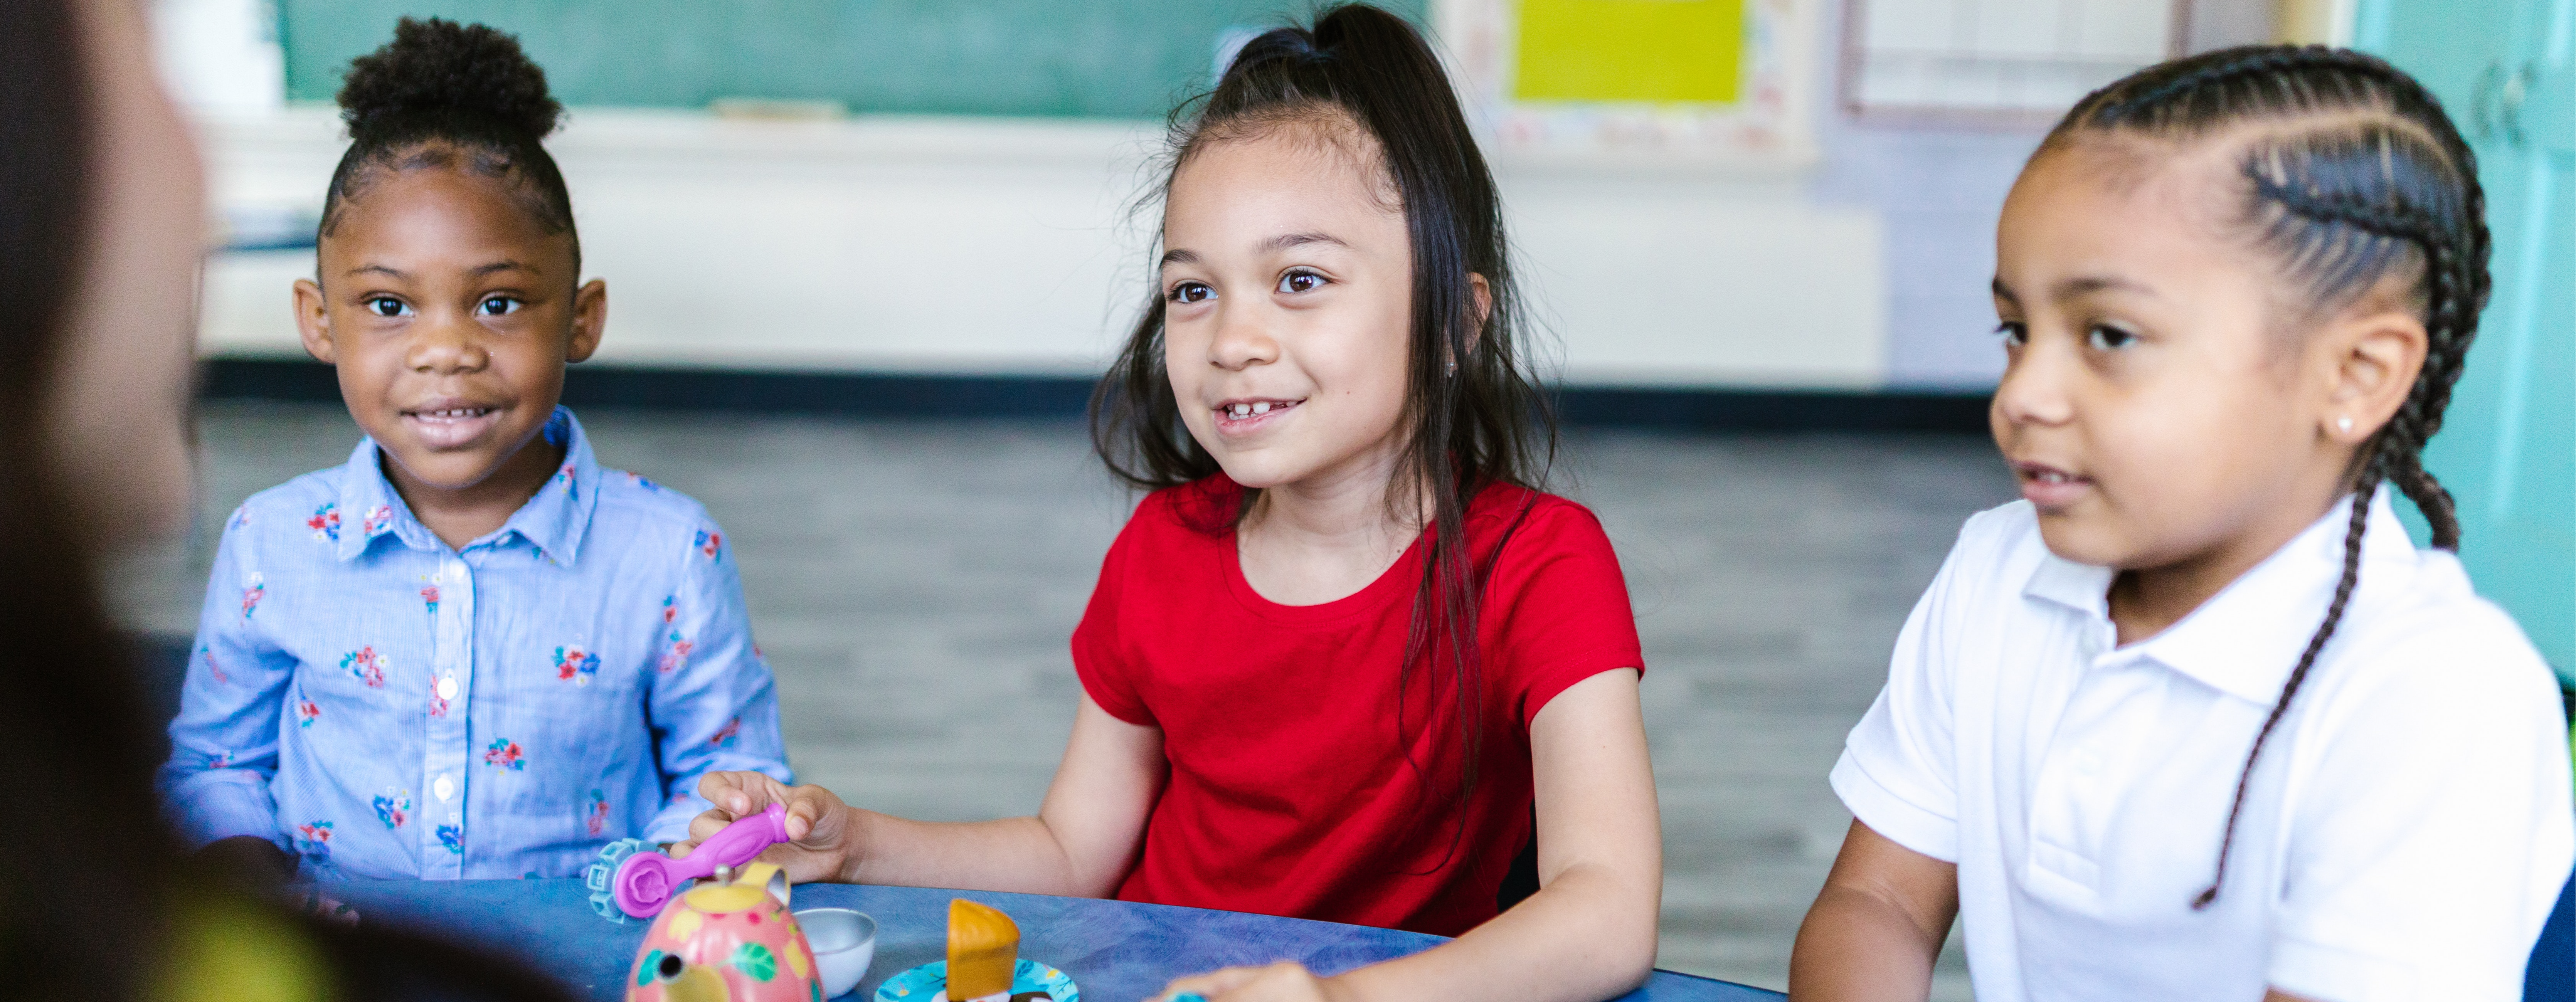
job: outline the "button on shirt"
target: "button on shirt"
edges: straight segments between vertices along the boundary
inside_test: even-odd
[[[2121,648],[2105,602],[2114,571],[2065,561],[2048,552],[2027,502],[1975,516],[1901,633],[1887,686],[1851,736],[1831,782],[1852,813],[1878,833],[1923,855],[1955,863],[1970,971],[1979,1000],[2138,998],[2259,1000],[2268,986],[2323,1001],[2520,999],[2524,963],[2576,855],[2566,731],[2553,676],[2509,617],[2476,596],[2455,557],[2414,548],[2382,492],[2369,515],[2356,595],[2256,767],[2221,896],[2204,912],[2189,906],[2211,878],[2239,766],[2325,610],[2340,576],[2349,500],[2162,634]]]
[[[707,770],[756,770],[788,782],[772,675],[754,647],[731,548],[697,502],[629,473],[600,469],[576,419],[558,408],[544,435],[566,451],[562,468],[500,529],[453,550],[418,522],[381,472],[376,443],[363,440],[345,466],[310,474],[250,498],[229,521],[216,559],[160,790],[193,845],[245,834],[269,839],[297,854],[314,876],[445,879],[576,876],[610,839],[678,840],[705,803],[694,791]]]

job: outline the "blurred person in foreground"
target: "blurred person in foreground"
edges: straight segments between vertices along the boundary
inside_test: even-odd
[[[0,373],[0,557],[8,615],[0,624],[0,872],[0,961],[10,972],[0,997],[113,999],[554,998],[557,991],[536,976],[442,943],[371,929],[327,927],[246,895],[182,862],[157,817],[150,788],[152,740],[125,649],[109,628],[94,574],[100,557],[178,530],[187,515],[191,481],[187,440],[194,277],[204,226],[203,185],[195,153],[149,62],[142,12],[134,0],[0,0],[0,223],[0,349],[16,361]]]

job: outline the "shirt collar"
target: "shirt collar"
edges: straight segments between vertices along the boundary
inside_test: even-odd
[[[2148,658],[2237,697],[2267,705],[2273,702],[2322,618],[2340,578],[2350,505],[2349,495],[2289,542],[2159,635],[2109,654],[2123,661]],[[2107,591],[2116,571],[2069,561],[2045,553],[2024,589],[2024,595],[2064,606],[2109,626]],[[2420,557],[2389,499],[2389,491],[2381,490],[2371,504],[2361,556],[2365,584],[2384,574],[2409,571]]]
[[[541,434],[547,443],[564,447],[566,456],[556,472],[500,529],[468,545],[497,542],[515,533],[557,564],[571,565],[576,559],[596,504],[601,471],[581,426],[569,409],[558,405]],[[346,465],[339,499],[308,517],[308,528],[335,541],[337,560],[351,560],[367,551],[377,538],[391,533],[411,549],[442,550],[445,544],[419,523],[382,471],[379,446],[370,436],[357,446]]]

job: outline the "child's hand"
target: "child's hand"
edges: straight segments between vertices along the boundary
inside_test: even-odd
[[[1291,960],[1258,967],[1234,967],[1171,981],[1155,1002],[1351,1002],[1355,994],[1340,983],[1316,976],[1302,965]]]
[[[789,788],[761,772],[715,772],[703,776],[698,793],[715,806],[692,820],[688,840],[669,847],[671,858],[683,859],[701,843],[738,818],[755,814],[774,803],[786,806],[785,826],[791,843],[769,847],[758,859],[782,866],[792,882],[847,882],[843,871],[851,856],[852,811],[828,789],[811,785]]]

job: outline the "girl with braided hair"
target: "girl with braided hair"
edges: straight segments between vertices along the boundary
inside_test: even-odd
[[[2473,155],[2423,86],[2375,57],[2331,48],[2252,47],[2212,53],[2143,70],[2080,101],[2034,153],[2003,209],[1993,290],[2009,365],[1992,403],[1991,426],[2025,499],[1973,518],[1900,636],[1887,686],[1851,737],[1831,782],[1857,819],[1799,937],[1791,977],[1796,999],[1925,998],[1941,943],[1957,917],[1979,999],[2519,999],[2525,960],[2576,854],[2565,731],[2552,676],[2509,617],[2476,596],[2453,554],[2459,532],[2449,497],[2420,461],[2461,370],[2487,290],[2488,239]],[[2389,497],[2403,493],[2431,522],[2433,550],[2412,545]]]

